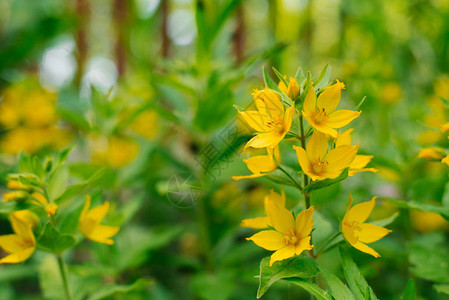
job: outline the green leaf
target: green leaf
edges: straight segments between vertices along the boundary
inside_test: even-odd
[[[263,76],[265,84],[267,87],[278,92],[280,92],[279,88],[269,75],[266,69],[266,67],[264,67],[263,70]]]
[[[415,283],[413,279],[409,279],[409,280],[407,283],[406,287],[402,296],[400,300],[414,300],[415,298],[416,291],[415,288]]]
[[[325,179],[320,181],[316,181],[309,184],[304,190],[306,192],[311,192],[311,191],[324,188],[339,182],[347,178],[348,176],[348,172],[349,168],[345,168],[338,177],[331,179]]]
[[[331,73],[331,68],[327,63],[326,65],[322,70],[318,79],[313,84],[316,89],[321,89],[326,86],[329,82]]]
[[[333,297],[337,300],[353,300],[354,298],[353,294],[351,292],[347,286],[335,275],[331,273],[325,269],[319,266],[318,266],[321,275],[322,275],[330,289],[331,289]]]
[[[305,279],[299,278],[287,278],[289,279],[284,279],[303,288],[318,299],[319,300],[333,300],[333,298],[328,292],[321,289],[320,287],[313,283]]]
[[[272,69],[273,71],[280,81],[283,81],[286,86],[288,87],[289,84],[281,73],[274,67],[272,67]]]
[[[438,284],[433,286],[438,293],[442,293],[447,294],[449,295],[449,284]]]
[[[364,102],[366,98],[366,97],[367,96],[363,97],[361,101],[355,106],[353,110],[355,111],[359,110],[359,109]]]
[[[295,76],[294,76],[297,81],[300,86],[301,84],[305,79],[304,71],[303,71],[301,67],[298,67],[297,72],[296,70]]]
[[[132,284],[128,285],[122,285],[114,284],[106,285],[91,295],[87,300],[98,300],[108,298],[118,294],[125,295],[131,292],[145,289],[153,283],[153,281],[141,278],[136,281]]]
[[[51,252],[55,254],[59,254],[75,245],[76,241],[74,237],[70,235],[66,234],[62,234],[58,232],[50,221],[46,223],[46,224],[42,234],[39,238],[37,247],[40,249]]]
[[[352,292],[357,300],[373,299],[377,299],[377,298],[371,288],[368,284],[349,254],[347,250],[340,246],[339,249],[343,268],[346,280]]]
[[[31,159],[31,157],[26,155],[22,150],[19,154],[19,172],[22,173],[33,173],[33,169]]]
[[[56,169],[50,177],[47,190],[50,202],[53,201],[59,197],[63,194],[67,187],[69,176],[69,170],[67,166],[68,165],[62,165]]]
[[[448,282],[449,274],[449,254],[444,246],[435,246],[431,247],[415,244],[411,246],[409,257],[409,261],[412,266],[411,268],[411,272],[418,277],[424,279],[437,282],[444,283]]]
[[[260,298],[268,289],[273,283],[281,279],[294,277],[305,278],[315,277],[318,273],[318,269],[315,262],[312,258],[308,257],[295,257],[288,259],[276,262],[270,267],[269,265],[270,257],[266,257],[261,260],[260,267],[259,287],[257,293],[257,298]]]
[[[446,184],[444,188],[444,193],[442,199],[442,203],[444,207],[449,207],[449,182],[447,183]]]
[[[390,217],[380,220],[372,221],[371,223],[378,226],[384,227],[394,222],[397,217],[399,216],[400,212],[395,212],[395,213],[390,216]]]

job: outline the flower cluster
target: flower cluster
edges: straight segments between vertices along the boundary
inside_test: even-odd
[[[267,155],[261,155],[248,158],[244,162],[252,174],[241,176],[233,176],[234,180],[266,176],[270,179],[273,172],[280,170],[288,177],[286,183],[296,187],[304,194],[305,208],[295,216],[287,209],[284,190],[280,196],[272,190],[265,198],[264,204],[266,216],[243,220],[241,226],[259,229],[266,229],[248,238],[261,247],[274,252],[270,261],[270,266],[277,261],[282,260],[312,249],[311,233],[313,228],[313,220],[314,206],[310,206],[310,193],[319,181],[328,180],[330,184],[361,172],[378,172],[373,168],[365,168],[374,156],[358,154],[359,145],[351,145],[352,128],[339,133],[339,129],[347,125],[361,115],[360,111],[338,109],[344,84],[337,80],[334,84],[322,87],[318,81],[314,83],[309,77],[302,80],[290,77],[288,83],[285,76],[278,76],[280,81],[276,87],[271,80],[263,90],[256,90],[253,94],[256,110],[239,110],[238,114],[256,134],[245,146],[244,150],[251,148],[266,148]],[[377,241],[391,231],[365,222],[375,205],[375,199],[352,207],[352,195],[350,198],[348,208],[341,224],[341,232],[350,245],[363,252],[379,257],[378,253],[365,244]],[[283,140],[296,141],[300,143],[293,146],[299,163],[302,180],[296,178],[286,171],[287,167],[282,165],[279,145]]]

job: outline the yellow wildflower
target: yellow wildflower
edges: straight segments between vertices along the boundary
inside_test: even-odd
[[[355,248],[363,252],[371,255],[375,257],[380,257],[380,255],[370,247],[365,244],[368,243],[372,243],[379,240],[392,231],[374,224],[366,223],[365,222],[371,213],[375,205],[375,201],[377,197],[373,197],[370,201],[358,204],[351,208],[353,200],[352,196],[350,193],[348,206],[345,215],[341,224],[341,228],[344,238]]]
[[[100,223],[105,217],[108,212],[109,208],[109,202],[107,201],[101,205],[89,210],[91,202],[91,197],[88,195],[86,195],[86,201],[80,216],[79,221],[79,228],[81,233],[89,239],[93,241],[110,245],[114,244],[114,241],[110,238],[115,235],[119,231],[119,227],[108,226],[106,225],[101,225]]]
[[[58,209],[58,205],[54,203],[49,203],[46,197],[40,193],[39,192],[35,192],[30,195],[34,198],[35,205],[36,204],[41,205],[44,207],[48,217],[54,216],[56,213]]]
[[[441,162],[447,164],[449,167],[449,155],[448,155],[444,158],[443,158]]]
[[[337,83],[324,89],[317,99],[315,91],[311,84],[304,102],[303,111],[303,115],[312,127],[321,132],[336,138],[338,133],[335,129],[340,128],[350,123],[351,121],[359,116],[361,112],[346,110],[341,110],[335,111],[339,104],[341,96],[341,91],[346,86],[341,82],[337,81]]]
[[[36,241],[32,229],[38,223],[38,218],[35,214],[28,210],[22,210],[11,213],[9,217],[14,233],[0,236],[0,246],[4,252],[10,254],[0,259],[0,263],[16,263],[23,262],[31,256],[35,250],[36,246]]]
[[[331,150],[328,153],[328,140],[326,135],[320,132],[315,131],[306,146],[305,151],[302,147],[292,146],[296,151],[299,163],[304,173],[314,181],[329,178],[335,178],[339,176],[344,169],[348,167],[354,160],[359,146],[345,145],[339,147]]]
[[[365,168],[366,165],[370,162],[373,157],[373,155],[356,155],[356,156],[349,166],[349,171],[347,175],[352,176],[359,172],[378,172],[378,170],[374,168]],[[354,128],[350,128],[342,133],[338,135],[338,136],[335,143],[335,147],[338,148],[338,147],[351,144],[351,134]]]
[[[437,147],[430,147],[432,148],[427,148],[421,149],[419,153],[418,152],[418,157],[421,158],[428,160],[442,160],[445,156],[445,150],[441,148]]]
[[[257,90],[253,93],[254,99],[257,109],[257,111],[239,111],[239,115],[246,121],[249,126],[255,130],[258,134],[254,137],[246,144],[245,149],[249,147],[260,148],[272,148],[279,144],[286,134],[290,129],[295,108],[292,106],[288,108],[284,111],[284,107],[281,101],[280,95],[268,88],[263,89],[265,90]]]
[[[273,148],[267,148],[267,155],[254,156],[250,158],[242,160],[247,165],[248,169],[254,174],[242,176],[233,176],[232,178],[235,180],[245,179],[250,178],[254,178],[264,176],[276,170],[279,165],[280,161],[280,153],[278,147]]]
[[[313,222],[312,217],[314,210],[313,206],[299,213],[295,220],[291,212],[290,212],[284,207],[278,205],[272,201],[268,201],[267,206],[267,212],[274,230],[264,230],[259,232],[247,239],[247,240],[251,240],[257,245],[269,251],[276,251],[271,255],[270,266],[275,262],[289,258],[300,254],[306,250],[310,250],[314,247],[310,244],[311,236],[310,236],[313,226]]]
[[[442,133],[449,133],[449,123],[447,123],[442,125],[441,124],[440,129]]]
[[[17,179],[9,179],[7,183],[7,187],[8,189],[17,190],[25,190],[29,188],[29,187],[23,184]]]
[[[298,97],[300,89],[297,80],[292,77],[289,78],[288,88],[282,79],[278,85],[280,91],[286,95],[294,101],[297,97]]]
[[[271,220],[268,216],[268,202],[271,201],[280,206],[281,207],[285,207],[285,202],[286,202],[284,189],[282,187],[282,191],[281,196],[272,189],[269,195],[265,196],[264,203],[265,212],[267,216],[263,217],[250,218],[242,220],[241,224],[240,225],[241,227],[245,227],[257,229],[261,229],[268,228],[268,226],[273,226],[271,222]]]
[[[27,197],[27,193],[23,191],[16,191],[12,192],[8,192],[3,194],[3,200],[4,202],[21,200],[25,199]]]
[[[381,91],[380,100],[386,104],[395,104],[401,100],[402,96],[402,92],[401,88],[399,84],[395,82],[391,82],[384,85]]]
[[[114,136],[107,138],[105,137],[93,136],[89,138],[91,145],[90,147],[92,152],[92,160],[97,163],[104,164],[116,168],[120,168],[128,164],[134,160],[138,154],[139,150],[139,144],[133,139],[128,137],[122,136]]]
[[[149,139],[153,139],[159,131],[158,115],[155,111],[151,110],[145,110],[138,115],[133,121],[130,126],[131,129],[140,135],[144,137]]]
[[[424,233],[433,232],[437,230],[445,230],[449,229],[449,222],[440,215],[441,214],[436,213],[419,211],[415,210],[410,210],[411,221],[413,226],[418,232]]]

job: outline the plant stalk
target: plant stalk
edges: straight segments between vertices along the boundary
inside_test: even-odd
[[[71,300],[72,299],[70,295],[65,269],[64,263],[62,259],[61,255],[57,255],[56,254],[57,258],[59,269],[63,283],[65,294],[67,300]]]

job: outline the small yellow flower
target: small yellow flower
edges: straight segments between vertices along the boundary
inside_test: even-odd
[[[286,95],[294,101],[297,97],[298,97],[300,89],[297,80],[292,77],[289,78],[288,88],[282,79],[278,85],[280,91]]]
[[[265,90],[257,90],[253,93],[254,99],[257,109],[257,111],[239,111],[239,115],[245,120],[247,124],[257,132],[257,135],[254,137],[246,144],[245,149],[249,147],[260,148],[272,148],[278,145],[290,129],[295,108],[292,106],[288,108],[284,111],[284,107],[281,101],[280,95],[268,88],[263,89]]]
[[[303,115],[312,127],[321,132],[336,138],[338,134],[336,130],[350,123],[351,121],[359,116],[361,112],[346,110],[341,110],[335,111],[339,104],[341,96],[341,91],[346,86],[341,82],[337,81],[337,83],[324,89],[317,99],[315,91],[311,84],[304,102],[303,111]]]
[[[311,236],[310,236],[313,226],[313,222],[312,217],[314,210],[313,206],[299,213],[295,220],[293,215],[284,207],[278,205],[272,201],[268,201],[267,206],[267,213],[272,225],[273,230],[264,230],[255,234],[246,240],[251,240],[257,245],[269,251],[276,251],[271,255],[270,266],[275,262],[289,258],[300,254],[306,250],[310,250],[314,247],[310,244]]]
[[[36,247],[36,243],[32,228],[38,224],[38,218],[35,214],[28,210],[22,210],[11,213],[9,217],[14,233],[0,236],[0,246],[4,252],[10,254],[0,259],[0,263],[17,263],[22,262],[29,258],[34,252]]]
[[[314,181],[329,178],[337,178],[345,168],[349,167],[354,160],[359,146],[345,145],[339,147],[331,150],[328,153],[328,140],[326,135],[320,132],[315,131],[306,146],[306,151],[302,147],[292,146],[296,151],[299,163],[304,173]]]
[[[131,124],[130,128],[137,133],[145,138],[152,139],[156,136],[159,131],[159,124],[158,115],[155,111],[151,110],[145,110],[138,115]]]
[[[372,243],[379,240],[392,231],[374,224],[366,223],[365,222],[371,213],[375,205],[375,199],[378,197],[374,197],[369,201],[358,204],[351,208],[353,200],[352,196],[350,193],[348,206],[345,215],[341,224],[341,228],[344,238],[355,248],[363,252],[371,255],[375,257],[380,257],[380,255],[370,247],[365,244]]]
[[[443,158],[441,162],[447,164],[449,167],[449,155],[448,155],[444,158]]]
[[[11,201],[15,201],[22,200],[26,198],[28,194],[26,192],[22,191],[16,191],[12,192],[8,192],[3,194],[3,201],[6,202]]]
[[[242,220],[240,226],[243,227],[258,229],[264,229],[269,227],[267,226],[273,226],[271,222],[271,220],[268,216],[268,202],[271,201],[280,206],[281,207],[285,207],[285,202],[286,202],[284,189],[282,187],[282,191],[281,196],[272,189],[269,195],[265,196],[264,203],[265,212],[267,216],[263,217],[250,218]]]
[[[350,163],[348,175],[352,176],[359,172],[378,172],[378,170],[374,168],[365,168],[366,165],[370,162],[373,157],[372,155],[356,155],[355,159]],[[335,147],[338,148],[338,147],[351,144],[351,134],[354,128],[350,128],[342,133],[338,135],[338,136],[335,143]]]
[[[57,212],[58,208],[58,205],[54,203],[49,203],[46,197],[40,193],[39,192],[35,192],[31,194],[31,195],[34,200],[33,203],[39,205],[43,206],[46,212],[48,217],[54,216]]]
[[[112,136],[108,138],[100,136],[90,136],[89,139],[91,151],[92,160],[96,163],[107,165],[116,168],[120,168],[130,163],[137,157],[139,150],[139,145],[134,139],[124,136]]]
[[[91,197],[88,195],[86,195],[86,201],[80,216],[79,221],[79,228],[81,233],[89,239],[93,241],[110,245],[114,244],[114,241],[110,238],[115,235],[119,231],[119,227],[108,226],[106,225],[101,225],[100,223],[105,217],[108,212],[109,208],[109,202],[107,201],[101,205],[89,210],[91,202]]]
[[[449,123],[447,123],[442,125],[441,124],[440,129],[442,133],[449,133]]]
[[[445,150],[441,148],[437,147],[430,147],[432,148],[427,148],[421,149],[419,153],[418,152],[418,157],[421,158],[428,160],[442,160],[445,156]]]
[[[30,187],[23,184],[19,181],[16,179],[9,179],[7,183],[7,188],[13,190],[25,190],[29,188]]]
[[[415,210],[410,210],[411,221],[413,226],[418,232],[424,233],[433,232],[437,230],[445,230],[449,229],[449,222],[440,215],[441,214],[436,213],[419,211]]]
[[[248,169],[254,174],[242,176],[232,176],[233,180],[237,180],[250,178],[254,178],[264,176],[276,170],[279,165],[280,161],[280,153],[278,147],[273,148],[267,148],[267,155],[263,155],[255,156],[242,161],[247,165]]]

